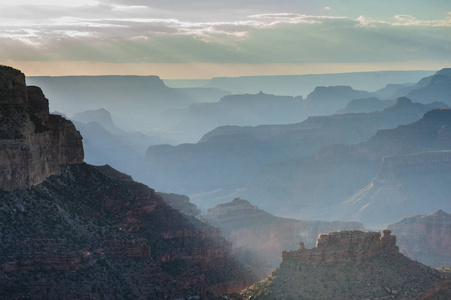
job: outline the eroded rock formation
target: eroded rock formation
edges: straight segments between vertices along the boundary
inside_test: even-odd
[[[347,264],[351,262],[359,264],[366,258],[390,254],[395,254],[399,252],[399,248],[396,245],[396,236],[392,236],[390,230],[385,228],[383,237],[379,232],[364,232],[356,230],[352,231],[342,231],[325,234],[320,235],[317,240],[317,244],[315,248],[304,248],[302,243],[298,250],[288,252],[284,251],[282,254],[282,264],[290,265],[291,263],[307,265],[315,267],[321,264]]]
[[[60,173],[60,166],[65,164],[82,163],[84,155],[81,136],[72,123],[60,116],[49,114],[48,101],[39,87],[27,87],[25,83],[25,76],[19,71],[9,67],[0,66],[0,117],[1,121],[0,132],[0,187],[5,190],[10,190],[28,188],[41,182],[50,175],[56,175]]]
[[[315,248],[305,249],[301,242],[301,248],[295,251],[283,252],[283,261],[278,269],[274,271],[272,275],[234,296],[234,299],[398,299],[448,299],[450,294],[451,278],[449,273],[430,268],[399,253],[395,236],[392,236],[390,230],[384,230],[383,236],[378,232],[345,231],[326,234],[319,237]]]

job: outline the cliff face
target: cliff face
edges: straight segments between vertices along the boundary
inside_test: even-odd
[[[9,190],[28,188],[40,183],[49,176],[59,174],[61,165],[83,162],[83,149],[81,136],[72,123],[59,116],[49,114],[48,101],[38,87],[25,87],[25,77],[20,71],[7,67],[0,67],[0,117],[2,121],[0,128],[0,169],[2,173],[0,180],[0,189]]]
[[[378,232],[344,231],[322,235],[318,238],[317,247],[310,249],[305,249],[302,244],[299,250],[283,253],[283,261],[280,266],[271,276],[236,295],[236,299],[426,299],[439,293],[449,295],[448,291],[451,286],[451,276],[447,273],[430,268],[410,259],[399,253],[396,244],[396,237],[391,235],[389,230],[384,230],[383,236]]]
[[[404,218],[396,223],[390,225],[389,227],[398,237],[398,243],[401,251],[410,257],[428,265],[436,267],[451,267],[451,214],[447,213],[442,210],[439,210],[433,213],[425,215],[418,215]]]

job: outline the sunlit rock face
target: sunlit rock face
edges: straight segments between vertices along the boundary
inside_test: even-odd
[[[1,121],[0,132],[0,170],[2,174],[0,178],[0,187],[6,190],[10,190],[27,188],[42,182],[47,176],[59,174],[61,165],[83,162],[84,155],[81,136],[72,123],[60,116],[49,114],[48,101],[39,87],[27,87],[25,83],[25,76],[19,71],[9,67],[0,66],[0,117]]]

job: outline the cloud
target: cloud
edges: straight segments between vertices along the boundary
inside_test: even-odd
[[[356,19],[358,26],[369,26],[374,27],[378,25],[399,26],[413,26],[436,27],[451,27],[451,16],[444,18],[446,19],[430,20],[420,20],[413,16],[409,15],[395,15],[394,17],[395,21],[378,20],[367,17],[361,16]]]
[[[153,62],[157,63],[190,62],[221,63],[300,63],[384,61],[434,59],[443,59],[449,55],[451,16],[448,12],[440,18],[422,18],[413,16],[409,11],[404,14],[394,14],[383,17],[371,13],[359,15],[344,14],[335,3],[333,11],[325,5],[332,1],[294,6],[293,1],[285,0],[280,2],[251,0],[246,2],[238,1],[201,0],[187,1],[178,0],[134,1],[117,0],[111,1],[102,0],[93,2],[86,0],[90,4],[74,6],[70,8],[57,4],[51,6],[39,5],[0,6],[0,59],[27,60],[76,60],[126,63]]]

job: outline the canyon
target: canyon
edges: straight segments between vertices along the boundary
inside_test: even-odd
[[[201,296],[208,299],[241,289],[255,280],[255,276],[233,258],[231,244],[220,236],[219,230],[170,207],[153,189],[134,181],[130,177],[108,166],[97,167],[83,163],[83,149],[80,135],[71,122],[60,116],[48,114],[48,102],[38,87],[26,87],[24,75],[20,71],[7,67],[0,67],[1,157],[3,174],[0,194],[0,298],[72,298],[151,298],[156,299]]]

